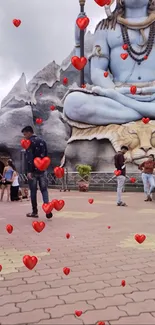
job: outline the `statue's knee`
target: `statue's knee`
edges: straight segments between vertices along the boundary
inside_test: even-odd
[[[80,97],[82,96],[78,96],[82,94],[78,93],[72,92],[74,93],[70,93],[66,98],[64,104],[64,111],[67,116],[71,118],[75,115],[76,117],[77,111],[78,110],[79,110],[81,103]]]

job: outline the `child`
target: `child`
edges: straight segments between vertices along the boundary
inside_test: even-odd
[[[18,196],[19,188],[19,177],[17,172],[15,171],[14,170],[13,177],[13,181],[11,187],[11,192],[10,190],[11,194],[10,192],[11,198],[12,203],[14,201],[18,201],[19,199],[19,194]]]

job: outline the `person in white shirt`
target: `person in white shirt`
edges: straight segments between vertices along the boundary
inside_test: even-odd
[[[17,172],[15,171],[14,170],[13,177],[13,181],[11,187],[10,195],[11,197],[11,201],[18,201],[19,199],[19,176]]]

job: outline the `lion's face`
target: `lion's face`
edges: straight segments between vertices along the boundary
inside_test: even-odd
[[[155,156],[155,121],[151,121],[147,124],[145,124],[141,121],[137,121],[139,122],[134,122],[126,124],[120,126],[119,138],[119,142],[120,146],[123,145],[127,145],[129,149],[128,153],[126,155],[127,159],[131,159],[137,166],[147,159],[150,154],[154,154]]]

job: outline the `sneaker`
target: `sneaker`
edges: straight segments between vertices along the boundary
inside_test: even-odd
[[[38,216],[39,218],[38,213],[35,213],[34,212],[26,214],[26,217],[33,218],[38,218]]]
[[[50,219],[54,216],[53,215],[52,213],[48,213],[50,214],[46,214],[46,218],[49,219]]]
[[[127,206],[127,204],[123,202],[119,202],[121,203],[117,203],[117,206]]]

